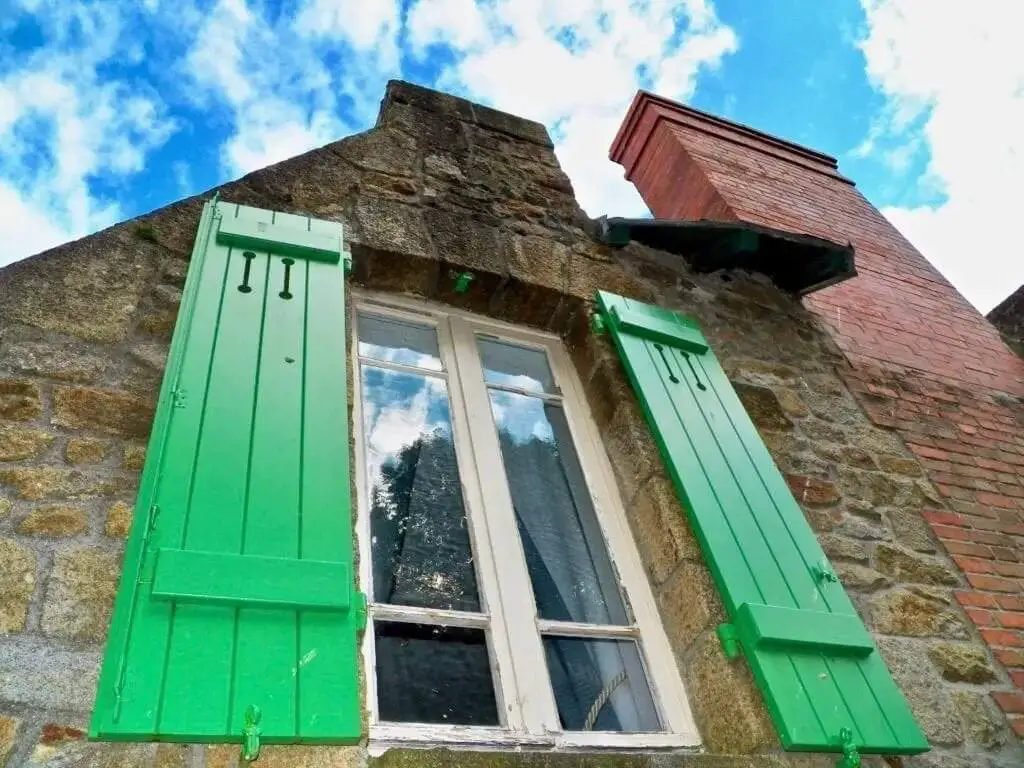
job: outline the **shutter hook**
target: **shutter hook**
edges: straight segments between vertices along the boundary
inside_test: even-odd
[[[598,311],[593,311],[590,316],[590,320],[591,332],[596,336],[604,336],[607,330],[606,324],[603,315]]]
[[[839,578],[824,557],[820,562],[812,566],[811,571],[814,578],[817,582],[821,583],[825,582],[838,583]]]
[[[662,360],[669,375],[669,380],[673,383],[678,384],[679,380],[675,375],[671,367],[665,354],[663,346],[660,344],[655,343],[654,345]]]
[[[261,712],[259,708],[253,705],[248,705],[244,717],[244,723],[242,731],[242,744],[239,765],[245,766],[255,761],[259,756],[261,746],[260,742],[261,732],[259,725],[261,718]]]
[[[862,760],[857,747],[854,743],[852,731],[848,728],[841,728],[839,735],[839,739],[843,757],[835,764],[837,768],[860,768],[862,764]]]
[[[690,358],[690,355],[684,350],[680,350],[680,351],[684,358],[692,373],[698,389],[704,391],[707,389],[701,380]]]

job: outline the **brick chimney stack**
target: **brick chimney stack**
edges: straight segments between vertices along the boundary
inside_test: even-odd
[[[940,375],[967,385],[981,385],[1005,392],[1024,394],[1024,362],[1008,349],[997,332],[858,191],[853,183],[840,174],[834,158],[641,91],[635,98],[610,150],[611,160],[621,164],[656,218],[738,220],[854,245],[858,277],[809,296],[806,304],[826,321],[843,350],[853,359]]]

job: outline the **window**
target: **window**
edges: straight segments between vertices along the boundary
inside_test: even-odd
[[[610,469],[564,349],[557,338],[457,312],[386,298],[356,297],[356,424],[361,586],[370,601],[364,647],[373,740],[571,746],[664,747],[699,743],[674,661],[613,486]]]

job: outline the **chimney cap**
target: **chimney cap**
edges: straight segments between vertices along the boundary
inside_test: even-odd
[[[731,141],[756,147],[771,153],[781,153],[831,172],[837,172],[839,162],[832,156],[772,135],[740,123],[728,120],[704,111],[643,90],[638,90],[616,135],[609,150],[609,156],[612,161],[622,164],[624,154],[645,111],[649,108],[657,110],[659,117],[686,124],[698,130],[709,132]],[[647,129],[648,134],[653,127],[653,122]]]

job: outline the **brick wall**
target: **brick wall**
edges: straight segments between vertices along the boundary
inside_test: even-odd
[[[1024,691],[1024,399],[1024,361],[1007,348],[999,334],[838,170],[835,159],[641,92],[637,97],[612,147],[611,158],[622,164],[656,217],[736,219],[854,244],[858,277],[807,297],[806,303],[826,325],[852,364],[845,379],[874,423],[895,431],[924,465],[939,494],[933,503],[918,510],[966,576],[967,587],[956,592],[957,598],[1015,682]],[[1024,735],[1024,692],[995,694],[1018,735]]]

